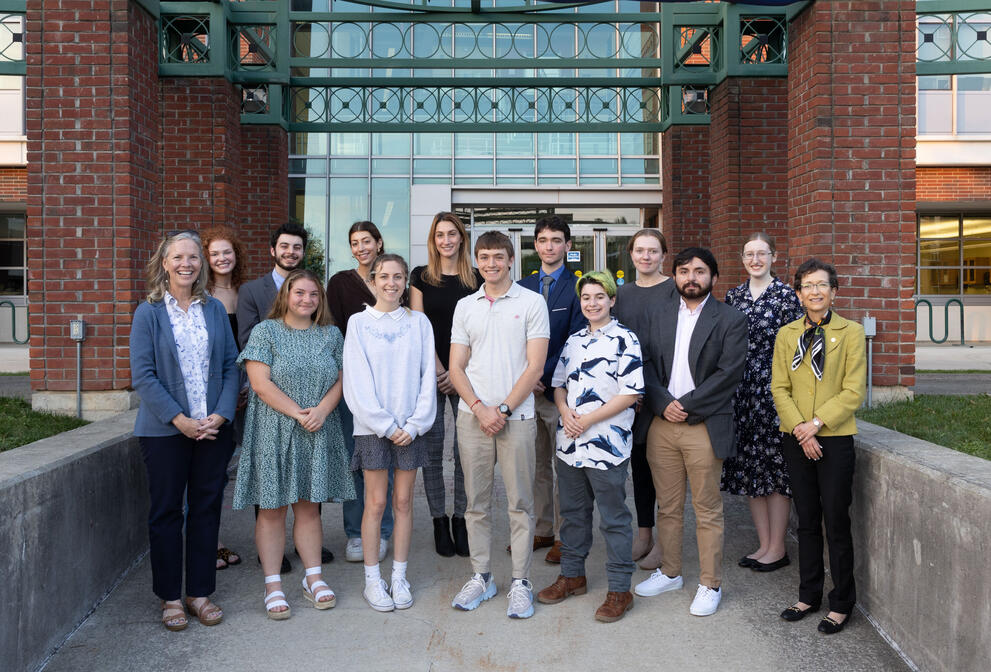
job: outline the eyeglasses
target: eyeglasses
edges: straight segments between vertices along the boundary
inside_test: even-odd
[[[821,293],[826,293],[832,286],[828,283],[823,282],[821,283],[804,283],[799,286],[802,291],[809,292],[813,289],[817,290]]]
[[[746,252],[742,254],[742,258],[749,261],[755,258],[764,259],[771,256],[771,252],[767,251],[759,251],[755,252]]]

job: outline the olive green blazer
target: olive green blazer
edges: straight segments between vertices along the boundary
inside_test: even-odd
[[[790,433],[799,424],[817,417],[824,423],[817,434],[825,436],[843,436],[857,433],[854,415],[866,396],[866,376],[867,372],[865,338],[862,326],[844,318],[833,312],[829,323],[824,325],[826,348],[822,380],[817,380],[812,370],[808,354],[797,369],[792,370],[791,365],[800,337],[805,330],[804,317],[781,327],[776,337],[772,366],[771,390],[780,421],[780,431]]]

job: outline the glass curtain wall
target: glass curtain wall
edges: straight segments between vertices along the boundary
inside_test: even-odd
[[[328,274],[353,266],[346,231],[354,221],[371,219],[383,233],[387,250],[409,256],[410,186],[424,184],[506,187],[612,187],[660,185],[659,135],[654,133],[574,133],[479,133],[297,133],[290,136],[290,217],[302,222],[325,244]],[[606,23],[611,13],[657,12],[658,4],[617,0],[596,5],[556,10],[562,16],[577,12],[603,14],[603,24],[561,24],[545,30],[527,26],[498,24],[486,25],[477,36],[461,24],[442,29],[420,24],[411,29],[381,24],[367,34],[356,24],[336,24],[333,30],[294,30],[293,56],[320,57],[330,54],[360,58],[445,58],[444,53],[481,52],[497,65],[499,56],[532,52],[535,65],[550,48],[555,56],[568,57],[622,53],[654,57],[659,54],[657,30],[648,24],[626,26]],[[660,76],[656,70],[601,69],[570,71],[536,67],[528,69],[461,70],[378,68],[296,68],[292,75],[357,77],[384,76],[507,77],[595,76],[599,77]],[[292,10],[376,13],[383,10],[335,0],[292,0]],[[323,100],[291,101],[295,105],[342,105],[342,101]],[[519,6],[519,0],[482,0],[489,6]],[[471,0],[452,0],[453,6],[468,6]]]

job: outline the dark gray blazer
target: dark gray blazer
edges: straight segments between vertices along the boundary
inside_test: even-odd
[[[253,328],[266,318],[275,300],[278,293],[270,271],[264,275],[240,286],[238,293],[238,304],[236,313],[238,325],[238,332],[237,337],[239,349],[244,349]]]
[[[689,416],[686,422],[690,424],[705,423],[715,456],[722,459],[736,455],[735,426],[733,412],[733,395],[743,376],[748,346],[748,320],[742,312],[710,296],[702,310],[693,332],[688,352],[689,366],[696,388],[678,399]],[[646,395],[645,404],[655,416],[662,417],[664,410],[674,398],[667,389],[673,362],[680,295],[675,292],[661,301],[659,307],[650,317],[650,337],[643,352]]]

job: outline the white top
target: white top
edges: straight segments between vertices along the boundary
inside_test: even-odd
[[[352,316],[348,322],[343,352],[343,392],[347,405],[354,417],[354,436],[373,435],[389,439],[400,427],[414,439],[432,428],[436,413],[436,376],[433,332],[426,315],[400,307],[387,314],[366,305],[365,310]]]
[[[467,345],[471,350],[465,372],[476,395],[486,406],[496,406],[504,402],[518,379],[522,376],[527,366],[526,350],[527,340],[549,337],[549,319],[546,303],[539,294],[512,282],[505,295],[492,299],[486,297],[484,282],[478,291],[459,300],[454,311],[451,339],[452,344]],[[519,420],[535,417],[532,391],[523,403],[513,410],[510,419]],[[469,405],[462,399],[459,403],[459,409],[470,413]]]
[[[671,373],[667,390],[677,399],[694,390],[696,386],[691,374],[688,358],[690,342],[701,311],[711,296],[711,292],[702,300],[694,310],[689,309],[683,298],[679,298],[679,305],[675,346]]]
[[[281,274],[275,269],[272,270],[271,275],[277,291],[280,291],[286,279],[286,277]]]
[[[164,295],[164,301],[174,336],[180,368],[183,375],[185,388],[191,419],[202,419],[207,417],[207,383],[209,375],[209,336],[205,321],[202,302],[198,299],[194,299],[186,312],[179,307],[177,299],[166,291]]]
[[[583,415],[594,411],[618,395],[642,395],[644,391],[643,365],[640,344],[635,334],[613,318],[608,324],[593,332],[587,327],[569,337],[558,360],[552,379],[552,386],[567,388],[567,406]],[[614,415],[590,426],[576,439],[568,438],[559,419],[556,437],[556,453],[558,458],[572,467],[602,469],[621,464],[630,457],[632,446],[632,428],[635,412],[632,405]]]

